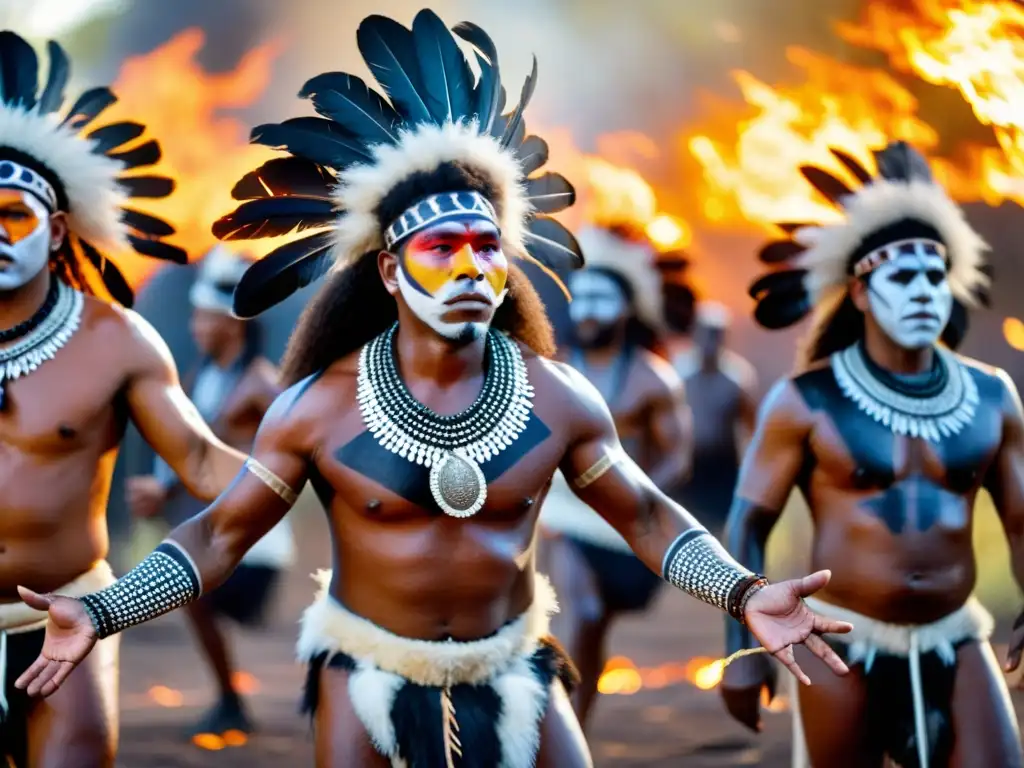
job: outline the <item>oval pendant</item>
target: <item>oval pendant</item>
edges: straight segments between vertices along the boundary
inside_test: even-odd
[[[483,506],[486,499],[486,481],[480,468],[473,460],[454,453],[447,453],[438,461],[434,462],[430,472],[430,486],[433,497],[443,512],[451,517],[462,518],[469,517],[477,513]]]

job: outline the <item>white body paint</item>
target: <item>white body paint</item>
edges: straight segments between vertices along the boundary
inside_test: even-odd
[[[947,277],[947,268],[943,257],[920,250],[914,253],[902,253],[890,261],[883,263],[869,274],[868,291],[870,311],[880,327],[895,343],[906,349],[919,349],[931,346],[938,341],[950,318],[953,304],[953,295]],[[924,312],[930,317],[914,317]]]
[[[573,298],[569,306],[570,319],[576,325],[589,320],[604,326],[609,325],[623,317],[627,310],[626,300],[620,288],[613,279],[599,272],[583,270],[572,275],[570,279],[570,292]]]
[[[48,264],[51,242],[49,212],[43,203],[30,194],[24,194],[24,201],[35,213],[39,223],[34,231],[13,245],[7,242],[4,235],[0,235],[0,264],[0,292],[11,291],[22,287],[39,274]]]

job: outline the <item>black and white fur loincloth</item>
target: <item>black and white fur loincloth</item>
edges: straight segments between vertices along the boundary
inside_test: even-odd
[[[576,673],[560,648],[548,636],[550,615],[558,609],[554,592],[545,577],[537,575],[534,602],[529,610],[487,638],[469,642],[416,640],[397,636],[346,610],[326,593],[331,573],[323,570],[314,577],[322,584],[317,600],[305,611],[297,650],[299,660],[309,665],[303,710],[314,713],[318,700],[320,672],[324,666],[348,669],[350,699],[376,750],[398,768],[442,768],[448,764],[441,695],[447,688],[457,725],[458,752],[451,763],[458,768],[533,768],[539,744],[541,722],[550,702],[551,687],[558,677],[567,688],[573,684]]]
[[[810,597],[803,599],[813,611],[829,618],[850,622],[854,629],[846,635],[829,635],[826,639],[849,666],[862,665],[868,692],[869,718],[890,759],[902,768],[920,768],[931,765],[945,765],[952,745],[951,699],[956,672],[957,648],[964,643],[986,641],[993,630],[993,618],[974,597],[955,612],[933,623],[922,625],[892,625]],[[809,768],[799,705],[794,706],[793,768]]]

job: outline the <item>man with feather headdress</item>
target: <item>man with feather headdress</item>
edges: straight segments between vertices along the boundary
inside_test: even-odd
[[[309,667],[305,702],[315,718],[318,765],[475,768],[590,765],[590,759],[566,694],[570,666],[547,633],[556,597],[534,567],[538,511],[556,468],[570,478],[584,501],[609,521],[650,568],[678,587],[742,619],[773,654],[790,664],[793,644],[805,643],[845,673],[819,634],[850,629],[812,614],[799,599],[827,583],[827,572],[776,585],[735,565],[717,542],[623,455],[610,414],[594,387],[571,368],[553,362],[552,332],[534,290],[512,259],[533,257],[557,274],[580,261],[579,245],[560,224],[544,215],[570,205],[573,188],[558,174],[532,175],[546,162],[546,144],[526,134],[522,116],[537,77],[531,73],[515,108],[506,114],[493,41],[477,26],[465,22],[449,31],[435,14],[424,9],[407,29],[391,19],[372,15],[360,25],[356,43],[388,100],[351,75],[333,72],[315,77],[302,89],[320,114],[255,129],[254,140],[289,151],[243,178],[234,195],[247,201],[215,226],[219,237],[243,239],[305,229],[321,230],[283,246],[250,268],[235,291],[235,314],[255,315],[336,266],[299,323],[283,364],[289,387],[264,418],[244,472],[215,504],[182,526],[118,584],[80,599],[23,597],[49,609],[48,639],[36,664],[17,682],[31,693],[52,694],[98,640],[182,605],[223,583],[249,548],[285,515],[308,478],[328,510],[336,570],[321,575],[322,592],[304,616],[298,651]],[[469,44],[481,74],[475,78],[455,36]]]
[[[763,567],[766,541],[793,488],[803,493],[815,523],[812,563],[833,570],[833,579],[808,606],[854,623],[854,631],[832,642],[854,671],[841,679],[828,675],[800,692],[795,721],[794,766],[881,766],[887,757],[902,766],[1022,766],[1019,733],[1007,690],[988,639],[993,620],[971,595],[975,581],[972,520],[975,497],[983,487],[990,492],[1007,531],[1017,580],[1024,584],[1024,420],[1017,391],[1005,373],[954,354],[966,331],[967,307],[984,300],[989,279],[982,258],[987,247],[931,174],[924,158],[902,141],[875,153],[879,175],[873,176],[849,155],[834,150],[835,157],[862,185],[855,190],[822,168],[804,167],[805,177],[841,210],[842,220],[830,225],[782,224],[791,238],[770,243],[760,254],[766,264],[794,261],[791,267],[774,269],[751,285],[756,320],[766,328],[786,328],[814,310],[815,317],[795,374],[779,382],[767,397],[742,468],[726,537],[731,551],[750,568]],[[760,729],[758,706],[763,686],[774,692],[773,670],[765,658],[745,657],[726,668],[721,690],[731,714],[753,729]],[[1017,620],[1005,668],[1016,668],[1024,645],[1024,620]],[[746,629],[731,621],[727,633],[729,653],[754,643]]]
[[[660,340],[663,324],[663,288],[653,249],[645,237],[622,226],[590,226],[578,232],[578,241],[586,257],[586,267],[571,274],[568,284],[572,298],[569,311],[573,327],[572,341],[560,349],[560,358],[580,373],[597,389],[610,410],[623,449],[660,489],[671,490],[686,478],[690,456],[690,415],[679,379],[663,356]],[[635,556],[628,542],[575,494],[563,474],[556,471],[539,520],[547,535],[541,552],[542,570],[550,577],[560,599],[560,611],[551,624],[555,635],[568,651],[580,674],[580,683],[573,695],[574,707],[582,725],[586,726],[606,658],[606,638],[614,620],[622,614],[643,611],[650,605],[664,581]]]
[[[15,765],[113,766],[117,735],[117,639],[102,642],[99,652],[69,678],[65,689],[49,701],[34,701],[13,685],[42,649],[46,616],[44,603],[31,608],[20,602],[17,587],[79,596],[111,584],[114,579],[107,562],[106,507],[118,445],[129,418],[195,494],[211,501],[234,477],[245,458],[215,439],[182,393],[170,354],[152,328],[130,310],[132,290],[106,254],[130,248],[141,254],[182,264],[186,254],[160,239],[174,231],[167,223],[125,206],[132,197],[164,197],[174,188],[170,178],[132,173],[159,161],[157,142],[132,143],[146,131],[140,123],[121,122],[95,127],[97,116],[117,100],[107,87],[84,92],[62,119],[58,118],[70,65],[61,47],[50,42],[48,78],[38,93],[38,59],[30,44],[11,31],[0,32],[0,513],[0,752]]]

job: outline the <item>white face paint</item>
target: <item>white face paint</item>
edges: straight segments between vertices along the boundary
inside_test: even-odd
[[[0,292],[12,291],[22,287],[39,274],[48,264],[51,242],[49,211],[32,193],[10,189],[0,189]]]
[[[870,273],[867,286],[871,314],[888,337],[904,349],[920,349],[936,344],[952,314],[953,296],[947,277],[947,269],[944,259],[925,241],[920,241],[911,246],[904,246],[895,258],[880,265]]]
[[[570,318],[577,326],[589,320],[602,326],[612,325],[623,318],[627,311],[627,301],[619,285],[610,277],[603,273],[584,269],[571,275],[569,286],[572,299],[569,305]]]
[[[499,232],[493,223],[481,220],[447,220],[415,234],[403,248],[397,273],[399,291],[412,312],[441,336],[454,341],[470,341],[484,334],[507,293],[508,262],[501,249]]]

